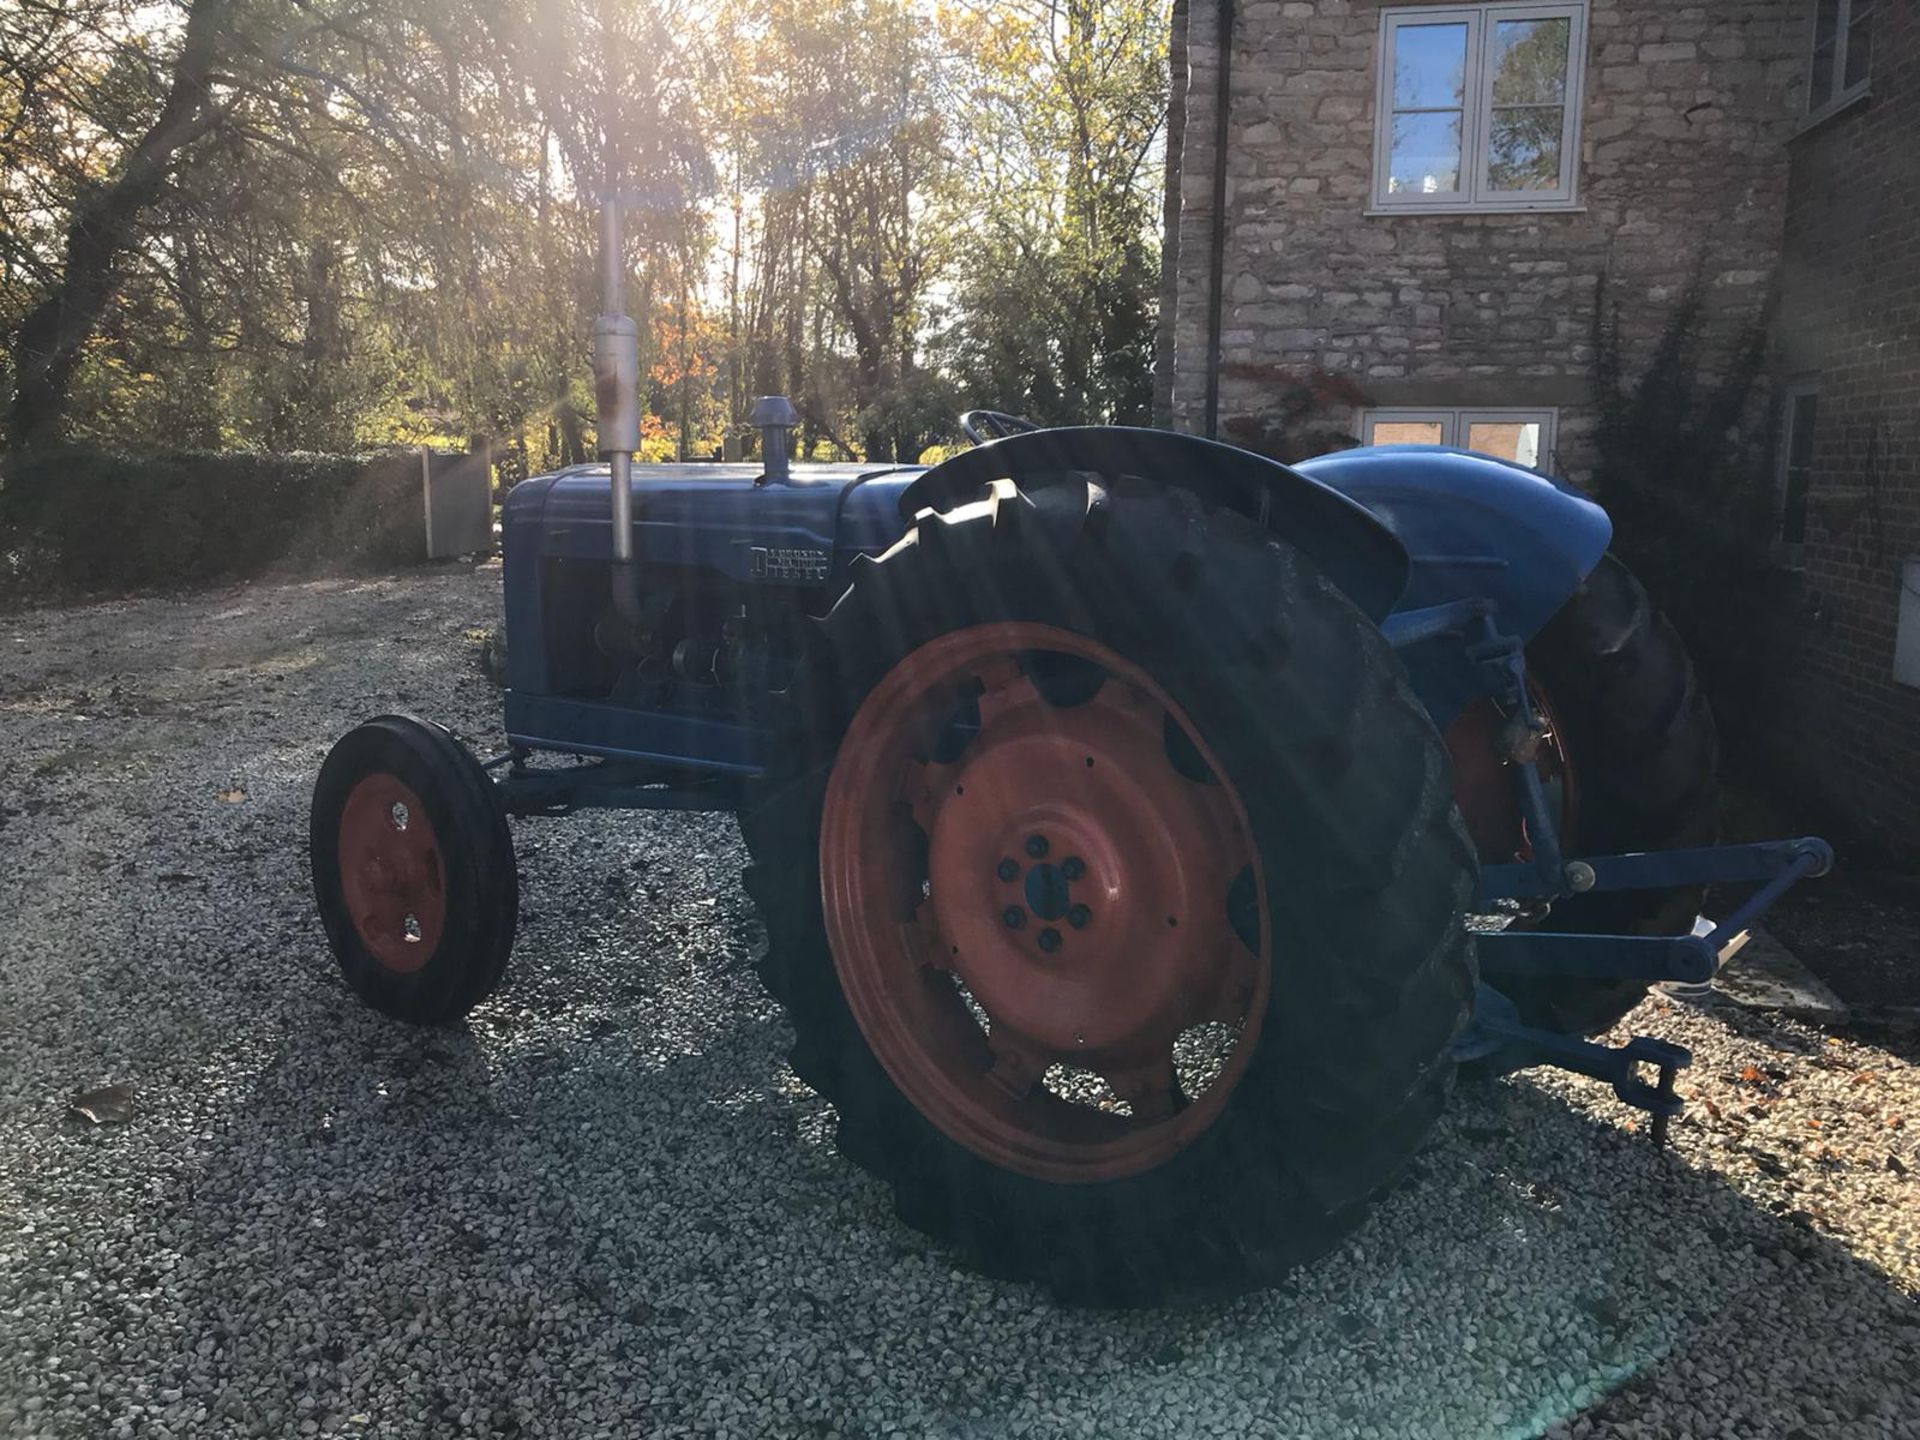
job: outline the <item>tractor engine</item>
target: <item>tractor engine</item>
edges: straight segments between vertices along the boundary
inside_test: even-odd
[[[897,497],[920,470],[854,465],[640,465],[631,470],[632,564],[626,568],[611,560],[613,514],[607,465],[579,466],[517,485],[503,508],[508,648],[507,730],[515,745],[585,754],[653,754],[702,770],[744,773],[760,768],[753,718],[761,696],[786,687],[800,652],[801,625],[830,608],[856,555],[881,553],[903,533]],[[617,592],[616,570],[634,585],[630,598]]]

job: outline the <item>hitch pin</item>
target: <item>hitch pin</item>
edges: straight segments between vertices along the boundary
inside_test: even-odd
[[[1662,1107],[1653,1114],[1651,1125],[1651,1137],[1656,1150],[1663,1150],[1667,1147],[1671,1117],[1671,1111]],[[1659,1066],[1656,1095],[1664,1100],[1672,1100],[1675,1096],[1676,1067],[1670,1063],[1663,1063]]]

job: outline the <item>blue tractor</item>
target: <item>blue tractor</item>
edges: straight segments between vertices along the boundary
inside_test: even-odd
[[[1605,1079],[1663,1135],[1686,1051],[1648,1038],[1595,1044],[1656,981],[1705,982],[1784,888],[1832,863],[1823,841],[1714,846],[1716,734],[1681,643],[1616,558],[1602,509],[1539,473],[1465,451],[1398,447],[1349,451],[1291,467],[1193,436],[1115,427],[1040,429],[989,411],[963,417],[974,447],[934,467],[788,464],[791,405],[761,401],[762,464],[636,467],[632,327],[612,304],[597,325],[604,462],[524,481],[504,504],[508,751],[481,762],[438,726],[401,715],[369,720],[337,742],[313,792],[311,849],[319,912],[349,987],[379,1011],[415,1023],[455,1022],[499,985],[514,935],[518,887],[507,819],[613,807],[733,810],[752,859],[744,880],[769,934],[761,976],[792,1019],[794,1072],[836,1106],[841,1149],[890,1185],[902,1218],[998,1273],[1034,1278],[1075,1299],[1139,1303],[1261,1285],[1332,1245],[1419,1149],[1462,1069],[1487,1075],[1545,1062]],[[1717,927],[1695,922],[1706,885],[1755,887]]]

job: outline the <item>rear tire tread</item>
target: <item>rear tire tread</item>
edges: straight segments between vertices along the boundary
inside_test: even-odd
[[[1267,1283],[1335,1242],[1409,1160],[1453,1084],[1449,1045],[1466,1020],[1477,973],[1462,917],[1477,882],[1471,848],[1452,802],[1451,772],[1428,718],[1399,673],[1383,637],[1303,557],[1235,514],[1206,510],[1182,491],[1075,483],[1032,494],[1000,481],[982,502],[922,517],[875,565],[856,569],[792,695],[791,726],[774,753],[792,758],[753,786],[740,821],[753,862],[747,882],[769,932],[761,976],[795,1023],[794,1071],[838,1107],[841,1149],[890,1184],[902,1219],[995,1269],[1041,1279],[1066,1298],[1132,1304],[1217,1294]],[[1323,823],[1288,851],[1297,863],[1267,881],[1273,934],[1311,938],[1276,949],[1275,994],[1259,1047],[1220,1121],[1172,1161],[1121,1181],[1055,1186],[996,1169],[929,1126],[900,1094],[865,1044],[842,995],[823,929],[817,854],[820,805],[839,736],[872,683],[922,639],[969,622],[1022,617],[1130,639],[1131,657],[1175,693],[1208,697],[1207,736],[1230,769],[1307,802]],[[1306,759],[1312,744],[1341,743],[1348,761],[1327,771]],[[1275,744],[1268,701],[1283,696],[1291,744]],[[1244,638],[1277,630],[1289,641],[1266,659]],[[1347,879],[1355,904],[1328,905],[1324,880]],[[1188,591],[1173,583],[1183,555],[1203,557]]]

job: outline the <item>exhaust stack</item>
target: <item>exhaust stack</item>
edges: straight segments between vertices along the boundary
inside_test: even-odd
[[[616,613],[631,626],[641,621],[638,579],[634,565],[631,478],[632,458],[640,443],[638,328],[624,312],[624,268],[622,218],[618,195],[609,195],[602,205],[601,254],[603,309],[593,326],[598,452],[609,461],[612,511],[612,598]]]
[[[785,484],[789,479],[789,434],[799,422],[799,414],[786,396],[762,396],[756,402],[749,415],[749,424],[760,431],[762,440],[763,475],[760,484]]]

